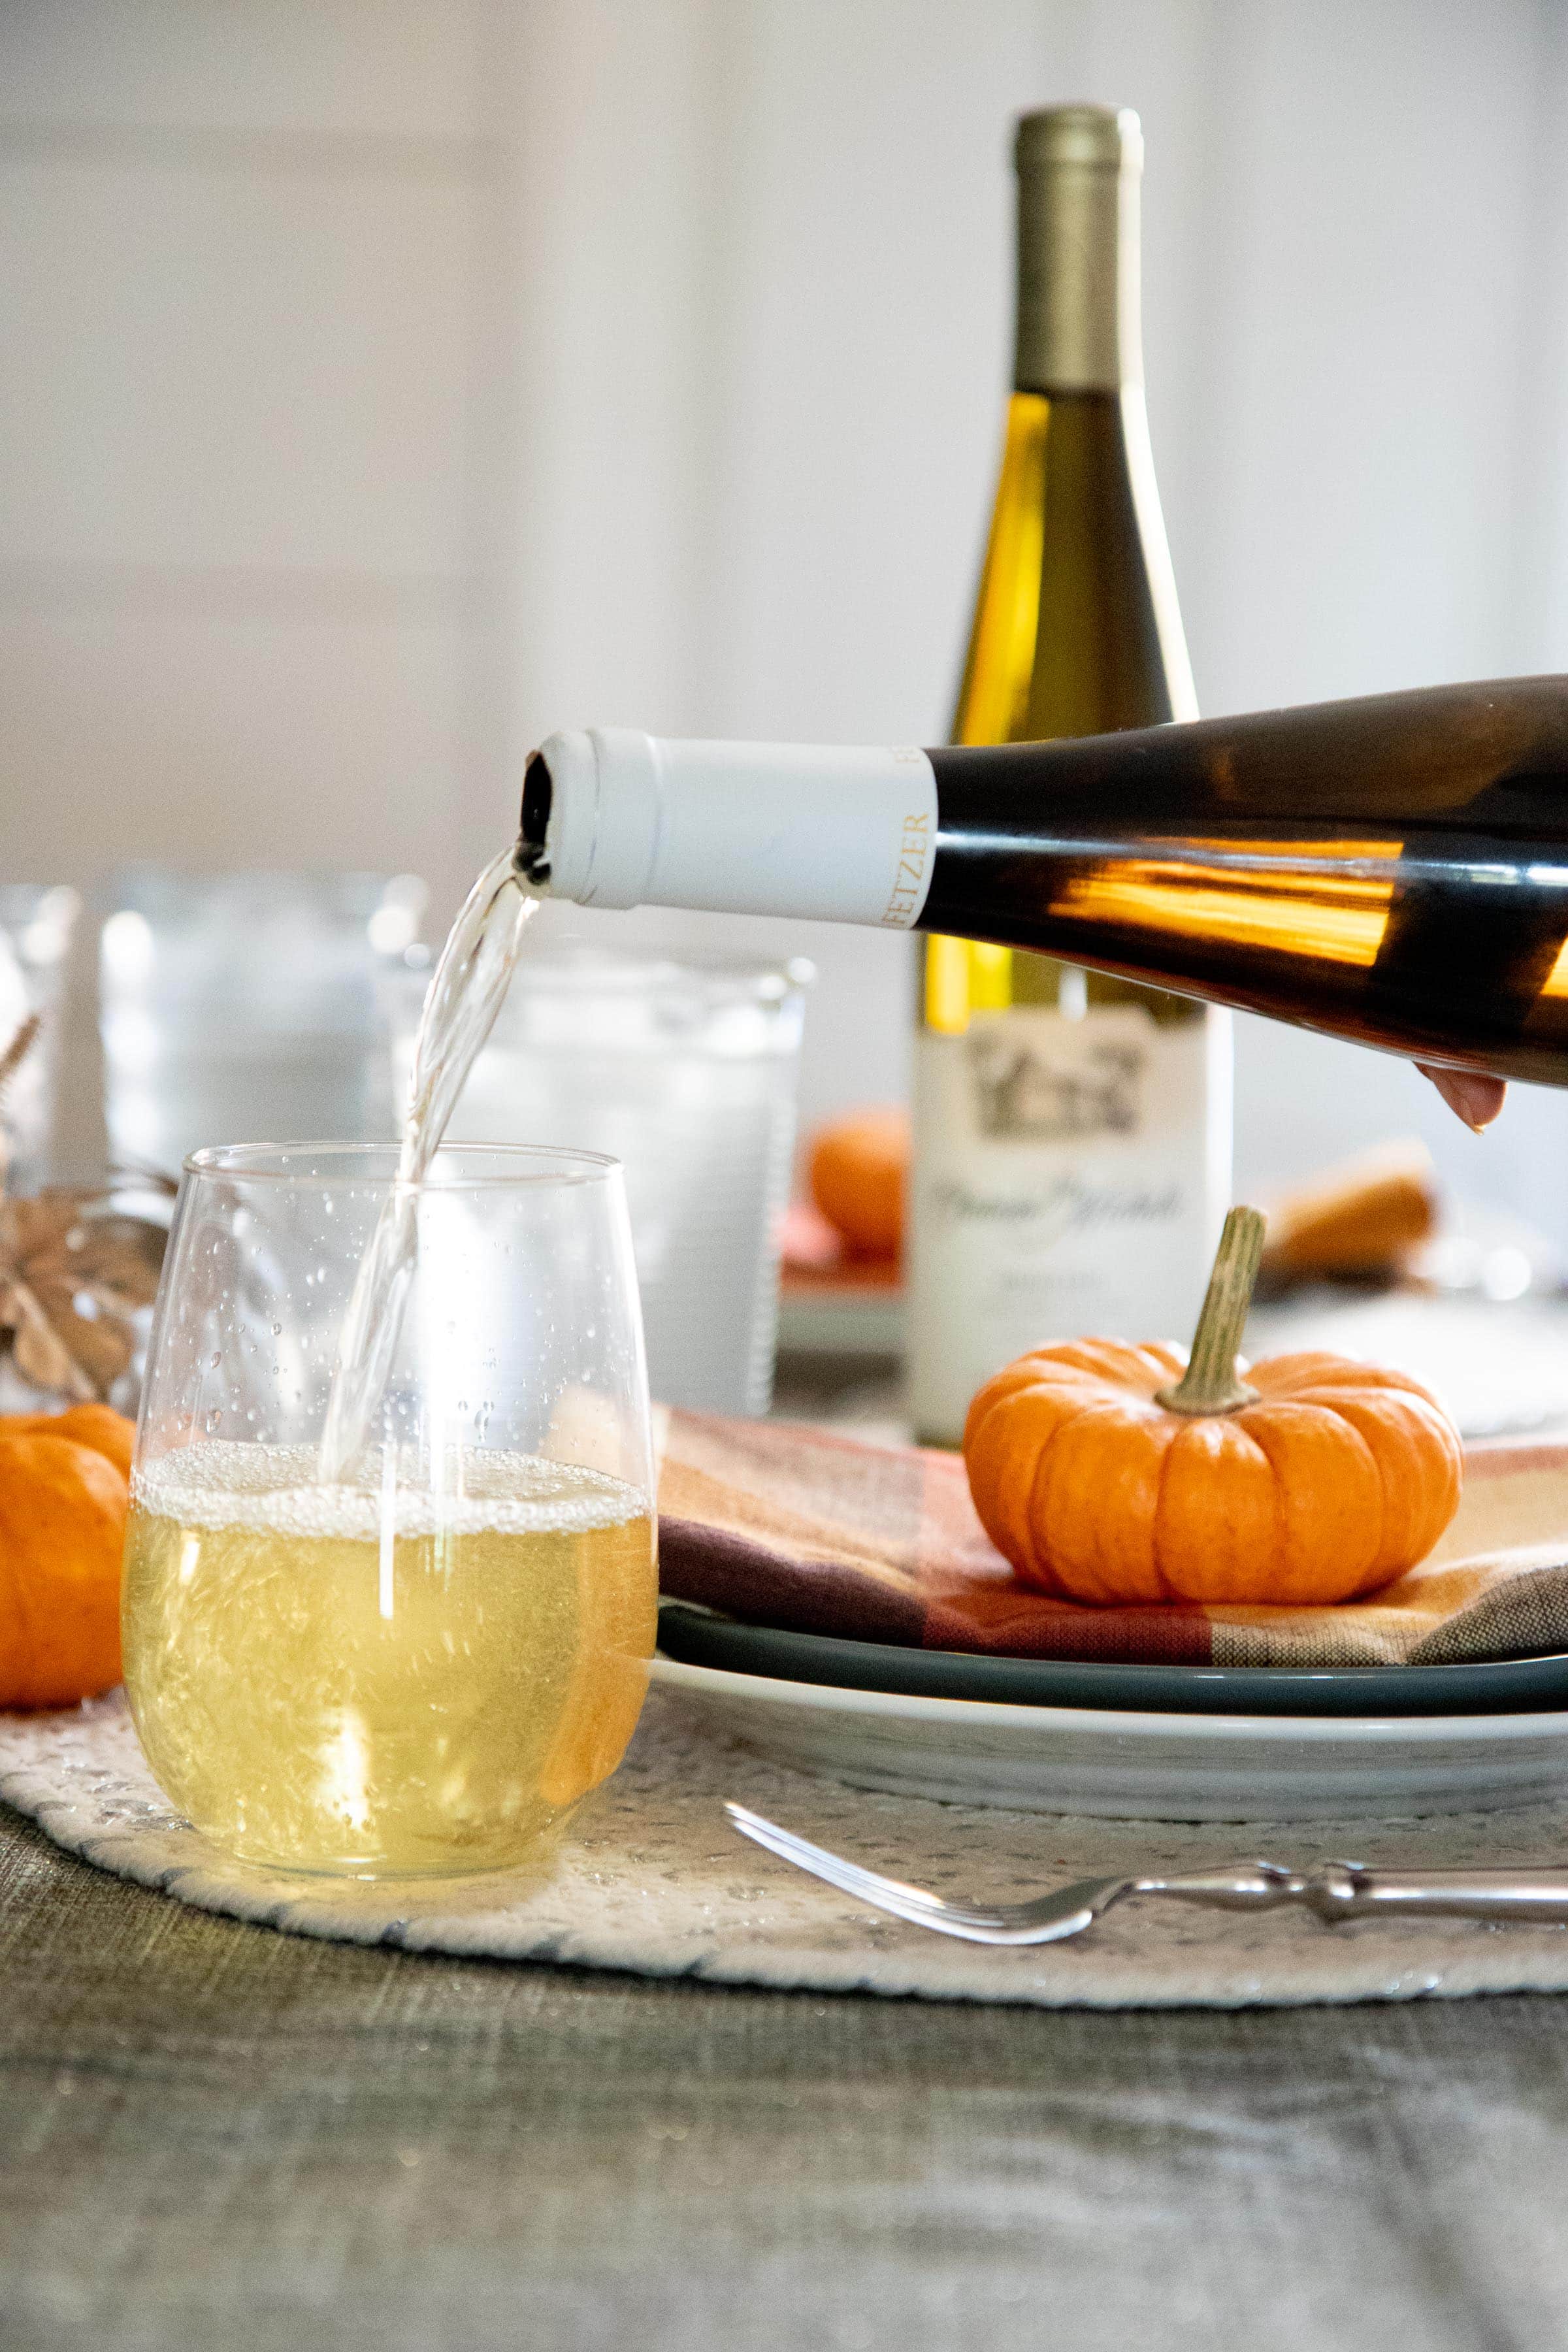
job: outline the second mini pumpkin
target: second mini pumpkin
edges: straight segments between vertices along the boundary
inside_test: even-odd
[[[1256,1268],[1257,1245],[1238,1256],[1229,1227],[1189,1364],[1173,1346],[1085,1339],[1041,1349],[1007,1366],[975,1394],[963,1441],[973,1499],[984,1529],[1024,1582],[1061,1598],[1097,1604],[1157,1602],[1332,1605],[1385,1585],[1426,1556],[1452,1518],[1459,1498],[1463,1458],[1458,1434],[1438,1403],[1405,1373],[1315,1351],[1280,1357],[1251,1366],[1243,1384],[1236,1379],[1235,1343]]]
[[[103,1691],[121,1678],[120,1574],[128,1496],[127,1480],[108,1450],[108,1424],[89,1423],[91,1438],[67,1433],[73,1416],[0,1418],[0,1707],[62,1706]]]

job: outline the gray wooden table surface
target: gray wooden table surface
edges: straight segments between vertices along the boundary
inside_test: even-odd
[[[205,2352],[322,2345],[340,2352],[637,2347],[637,2352],[862,2347],[1200,2347],[1205,2352],[1502,2352],[1568,2346],[1568,2003],[1531,1998],[1297,2012],[1062,2014],[743,1991],[354,1950],[203,1916],[69,1861],[0,1807],[0,2344],[6,2352]]]

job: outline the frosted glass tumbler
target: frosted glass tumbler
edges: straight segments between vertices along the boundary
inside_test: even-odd
[[[448,1130],[452,1141],[524,1142],[605,1152],[622,1162],[641,1296],[652,1394],[665,1403],[742,1414],[765,1412],[771,1396],[777,1315],[779,1236],[793,1160],[798,1059],[809,964],[721,967],[615,957],[597,950],[564,948],[524,955],[492,1037],[475,1066]],[[420,992],[405,985],[396,1036],[398,1097],[405,1100]]]
[[[199,877],[144,866],[121,877],[100,949],[100,1017],[105,1065],[105,1108],[111,1154],[118,1163],[174,1172],[191,1150],[257,1138],[308,1134],[332,1140],[385,1139],[394,1132],[384,988],[416,938],[426,894],[416,877],[363,874],[242,873]]]

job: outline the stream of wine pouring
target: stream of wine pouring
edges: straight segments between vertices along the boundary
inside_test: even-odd
[[[360,1264],[339,1339],[318,1462],[318,1479],[327,1485],[345,1482],[369,1438],[388,1381],[416,1262],[419,1191],[473,1064],[486,1042],[508,990],[527,927],[538,903],[518,875],[510,845],[483,870],[451,928],[428,990],[415,1045],[409,1097],[394,1183]]]

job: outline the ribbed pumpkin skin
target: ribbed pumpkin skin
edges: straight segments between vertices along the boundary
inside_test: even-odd
[[[1268,1359],[1245,1373],[1259,1400],[1226,1415],[1184,1416],[1155,1403],[1155,1391],[1180,1377],[1184,1360],[1174,1348],[1089,1339],[1041,1349],[1007,1367],[976,1393],[968,1414],[963,1447],[974,1504],[987,1533],[1024,1582],[1056,1597],[1104,1605],[1162,1601],[1331,1605],[1378,1589],[1425,1557],[1455,1515],[1463,1468],[1459,1438],[1435,1399],[1405,1374],[1316,1351]]]
[[[100,1454],[113,1464],[126,1481],[130,1479],[136,1430],[135,1422],[104,1403],[88,1402],[72,1405],[61,1413],[5,1416],[0,1419],[0,1439],[21,1434],[45,1434],[68,1438]]]
[[[46,1429],[12,1427],[0,1421],[0,1707],[61,1706],[105,1690],[121,1678],[120,1599],[121,1563],[129,1497],[126,1479],[102,1451]]]

